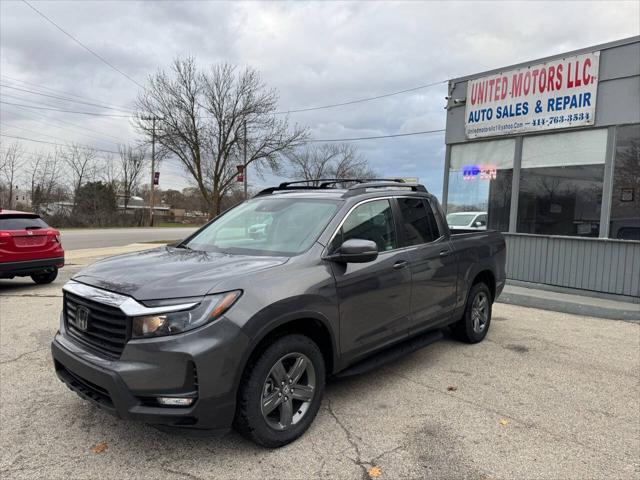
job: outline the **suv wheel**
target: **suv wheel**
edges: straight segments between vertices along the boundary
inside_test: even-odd
[[[483,340],[489,329],[492,311],[492,298],[491,293],[487,285],[483,283],[478,283],[473,285],[469,293],[463,316],[458,322],[453,325],[454,332],[459,339],[468,343],[477,343]]]
[[[237,411],[234,423],[237,430],[245,437],[263,446],[273,448],[285,445],[295,440],[307,430],[318,412],[324,390],[325,378],[325,367],[322,354],[316,344],[308,337],[301,335],[287,335],[277,339],[252,361],[247,367],[243,376],[239,390]]]
[[[32,280],[37,284],[47,284],[53,282],[57,277],[58,273],[58,269],[54,268],[53,270],[46,272],[31,275]]]

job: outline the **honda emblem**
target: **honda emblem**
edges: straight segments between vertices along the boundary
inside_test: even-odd
[[[82,306],[78,306],[76,312],[75,321],[75,325],[78,329],[82,331],[86,331],[88,327],[89,313],[89,309]]]

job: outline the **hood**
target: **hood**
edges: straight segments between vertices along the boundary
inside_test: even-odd
[[[234,255],[212,252],[195,251],[170,247],[162,247],[145,251],[121,255],[102,260],[87,267],[74,276],[73,280],[110,291],[131,296],[138,300],[165,299],[196,296],[202,296],[212,291],[218,283],[231,277],[250,273],[284,264],[289,258],[284,257]]]

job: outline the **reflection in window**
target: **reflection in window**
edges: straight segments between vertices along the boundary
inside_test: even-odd
[[[434,214],[422,198],[398,198],[398,205],[402,214],[402,224],[406,241],[408,245],[418,245],[428,243],[433,241],[440,237]]]
[[[518,212],[517,231],[521,233],[597,237],[599,233],[607,133],[606,129],[546,135],[524,138],[523,145]]]
[[[451,149],[451,153],[447,205],[447,213],[466,212],[473,212],[477,214],[488,214],[484,227],[501,231],[507,231],[509,226],[509,219],[513,170],[513,161],[515,149],[515,139],[476,142],[463,145],[454,145]]]
[[[334,251],[347,240],[352,239],[372,240],[376,243],[379,251],[382,252],[398,248],[395,228],[391,208],[389,201],[385,200],[378,200],[364,203],[353,210],[345,220],[333,241],[331,246],[330,251]]]
[[[611,211],[610,238],[633,240],[640,240],[640,124],[617,127],[616,138],[616,144]]]

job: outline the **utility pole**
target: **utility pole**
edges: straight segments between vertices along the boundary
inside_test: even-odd
[[[243,164],[244,164],[243,172],[244,176],[243,175],[244,185],[244,200],[247,200],[248,194],[247,172],[248,168],[247,163],[247,130],[246,119],[244,122],[244,149],[243,147],[244,160]]]
[[[149,203],[150,207],[149,226],[154,226],[154,213],[155,199],[154,195],[155,185],[155,148],[156,126],[156,121],[160,118],[154,115],[147,117],[141,117],[145,120],[152,120],[152,141],[151,164],[151,172],[150,195],[150,199]]]

